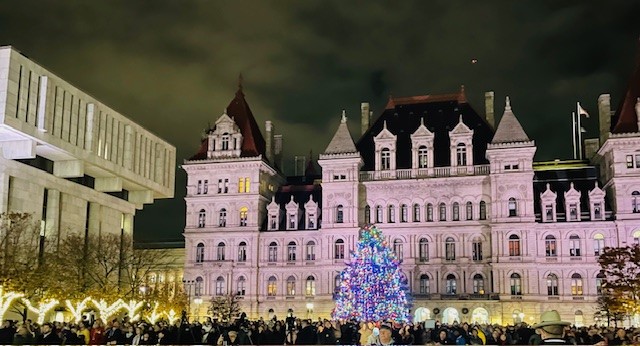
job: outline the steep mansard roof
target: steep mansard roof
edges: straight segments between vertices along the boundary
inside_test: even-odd
[[[434,166],[450,166],[450,144],[449,133],[459,122],[461,115],[465,125],[474,131],[473,140],[473,159],[475,164],[486,164],[485,151],[493,136],[493,131],[484,118],[477,113],[466,100],[463,89],[458,93],[439,95],[428,95],[398,98],[390,98],[386,108],[383,112],[372,124],[368,131],[358,140],[356,147],[363,159],[364,163],[363,170],[373,170],[375,157],[374,138],[382,129],[386,120],[388,130],[397,136],[396,150],[397,168],[402,169],[411,168],[411,140],[410,135],[415,132],[423,121],[428,130],[434,133]]]
[[[342,118],[340,123],[332,139],[327,147],[324,152],[324,154],[332,154],[353,153],[357,152],[356,147],[350,133],[348,129],[346,116],[343,110]]]
[[[505,110],[496,131],[491,143],[493,144],[504,143],[527,142],[530,140],[523,129],[521,124],[517,119],[511,108],[509,99],[507,96]]]
[[[632,74],[622,101],[619,106],[615,114],[612,118],[611,125],[611,133],[627,133],[638,132],[638,116],[636,112],[636,104],[640,95],[640,40],[639,42],[635,68]]]

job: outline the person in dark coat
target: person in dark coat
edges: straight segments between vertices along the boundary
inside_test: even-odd
[[[332,326],[330,321],[325,321],[323,326],[318,327],[318,340],[319,344],[324,345],[335,345],[336,343],[335,332]]]
[[[33,335],[25,325],[19,327],[14,337],[13,338],[13,345],[29,345],[33,344]]]
[[[56,345],[61,343],[61,340],[54,329],[53,325],[50,323],[44,323],[41,328],[41,333],[36,339],[36,344],[41,345]]]
[[[307,320],[301,320],[301,328],[299,332],[298,330],[297,336],[295,342],[296,345],[313,345],[317,344],[317,333],[314,327],[310,325]]]
[[[2,328],[0,328],[0,344],[6,345],[7,344],[11,344],[13,340],[14,334],[16,333],[16,329],[9,320],[5,320],[2,325]]]
[[[105,333],[106,339],[106,344],[109,345],[113,345],[122,344],[124,339],[124,335],[121,329],[118,321],[113,321],[111,328]]]

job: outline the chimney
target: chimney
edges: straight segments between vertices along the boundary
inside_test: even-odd
[[[266,147],[266,158],[271,165],[275,165],[274,158],[274,151],[273,130],[273,125],[271,121],[266,121],[265,123],[266,135],[265,141]]]
[[[600,144],[604,144],[608,137],[610,133],[611,129],[611,113],[610,98],[610,94],[603,94],[598,97],[599,124],[599,132]]]
[[[280,134],[276,135],[273,135],[273,146],[274,166],[276,161],[278,165],[278,166],[282,172],[283,170],[283,157],[282,153],[283,145],[283,136]]]
[[[494,106],[494,92],[492,91],[487,91],[489,92],[485,92],[485,118],[490,127],[495,130],[496,126],[495,127]]]
[[[599,139],[597,138],[588,138],[590,139],[585,139],[584,142],[585,158],[592,162],[599,148]]]
[[[362,103],[361,104],[361,135],[365,135],[363,134],[368,130],[370,122],[370,106],[368,102],[364,102]]]

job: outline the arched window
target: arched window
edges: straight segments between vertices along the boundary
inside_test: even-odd
[[[244,296],[246,292],[246,280],[244,276],[240,276],[237,281],[237,295],[240,296]]]
[[[428,262],[429,258],[429,253],[428,240],[425,238],[421,238],[419,242],[419,261],[422,262]]]
[[[442,221],[446,221],[446,207],[445,203],[440,203],[439,208],[439,220]]]
[[[239,243],[238,248],[238,259],[237,257],[238,262],[246,262],[247,258],[247,246],[246,242],[243,241]]]
[[[602,271],[598,273],[596,277],[596,289],[597,295],[603,295],[604,290],[603,285],[605,281],[606,277],[604,273]]]
[[[226,293],[226,287],[224,278],[221,276],[220,276],[216,279],[215,286],[215,295],[220,296],[225,295]]]
[[[268,251],[268,262],[277,262],[277,258],[278,246],[276,242],[272,242],[269,244]]]
[[[640,245],[640,230],[636,230],[633,234],[633,243],[637,245]]]
[[[445,259],[448,261],[452,261],[456,259],[455,243],[454,239],[451,237],[447,237],[445,243]]]
[[[545,238],[545,253],[546,257],[556,257],[557,255],[557,245],[556,238],[552,235],[547,235]]]
[[[381,157],[379,158],[381,158],[380,163],[381,161],[381,170],[390,170],[391,168],[391,153],[389,149],[387,148],[383,148],[380,153]]]
[[[247,226],[248,210],[248,208],[247,207],[244,207],[240,208],[239,216],[240,222],[239,221],[239,226]]]
[[[433,205],[430,203],[426,205],[426,221],[431,222],[433,221]]]
[[[569,240],[570,256],[573,257],[580,257],[581,255],[580,238],[579,236],[574,234],[570,236]]]
[[[196,249],[196,257],[195,259],[196,263],[200,263],[204,262],[205,252],[205,245],[202,243],[198,243]]]
[[[400,260],[403,258],[403,244],[401,240],[399,239],[395,239],[393,245],[394,254],[395,253],[397,258]]]
[[[457,281],[455,275],[451,274],[448,274],[446,278],[446,294],[456,294],[457,292]]]
[[[452,206],[452,220],[455,221],[459,221],[460,217],[460,211],[459,204],[458,202],[454,202]]]
[[[334,258],[337,259],[344,259],[345,257],[345,247],[344,240],[340,239],[337,239],[334,244]]]
[[[305,283],[305,295],[308,296],[315,296],[316,292],[315,287],[315,278],[312,276],[308,276]]]
[[[386,208],[388,208],[388,222],[390,223],[394,223],[395,221],[395,206],[391,205],[390,205]]]
[[[367,224],[371,223],[371,209],[369,205],[366,205],[364,211],[364,222]]]
[[[484,277],[480,274],[475,274],[473,278],[473,293],[476,294],[483,294],[485,293],[484,286]]]
[[[473,205],[471,201],[467,201],[469,202],[466,202],[466,220],[473,220]]]
[[[287,250],[287,261],[290,262],[295,262],[296,258],[297,247],[295,242],[292,241],[288,243]]]
[[[633,213],[639,213],[640,211],[640,192],[636,191],[633,191],[631,195],[632,199],[632,209]]]
[[[290,276],[287,278],[286,287],[286,292],[287,296],[295,296],[295,292],[296,280],[294,276]]]
[[[508,247],[509,245],[509,256],[521,256],[521,251],[519,235],[513,234],[509,236]]]
[[[513,273],[510,278],[510,281],[511,295],[520,295],[522,294],[521,287],[521,276],[517,273]]]
[[[508,216],[511,217],[517,216],[517,203],[515,198],[511,197],[508,201]]]
[[[418,149],[418,168],[427,168],[428,166],[428,150],[426,146],[420,146]]]
[[[337,274],[334,278],[334,292],[338,292],[340,289],[342,281],[340,274]]]
[[[270,296],[276,296],[277,290],[277,280],[275,276],[270,276],[267,282],[267,295]]]
[[[428,275],[424,274],[423,273],[420,277],[419,288],[419,293],[422,294],[429,294],[430,292],[430,280]]]
[[[218,261],[224,261],[225,259],[225,249],[226,247],[224,242],[220,242],[217,246],[217,252],[216,250],[217,255],[216,257]]]
[[[376,223],[382,223],[383,217],[383,213],[382,208],[379,204],[377,207],[376,205]]]
[[[228,133],[224,133],[221,138],[221,144],[222,150],[229,150],[229,145],[230,137]]]
[[[309,261],[313,261],[316,259],[315,252],[315,245],[316,245],[314,241],[308,241],[306,245],[306,260]]]
[[[338,205],[336,208],[336,223],[343,223],[344,221],[344,210],[343,205]]]
[[[197,277],[195,282],[194,289],[194,296],[198,297],[202,295],[203,293],[203,278],[201,277]]]
[[[204,228],[206,225],[206,211],[203,209],[202,208],[199,212],[198,223],[198,228]]]
[[[485,201],[481,201],[479,205],[479,219],[482,220],[486,220],[487,218],[487,210],[486,203]]]
[[[466,166],[467,164],[467,152],[466,147],[464,143],[458,143],[456,149],[456,158],[457,166]]]
[[[401,207],[401,217],[400,222],[408,222],[408,208],[406,204],[402,204]]]
[[[558,279],[557,275],[553,274],[549,274],[547,277],[547,292],[548,296],[555,296],[559,295],[558,286]]]
[[[603,234],[599,233],[598,233],[594,235],[594,255],[599,257],[602,253],[605,247],[605,242]]]
[[[581,275],[577,273],[574,273],[571,277],[571,291],[572,295],[577,296],[582,296],[583,294],[583,281]]]
[[[219,212],[219,227],[226,227],[226,220],[227,212],[225,208],[221,208]]]
[[[419,222],[420,220],[420,205],[418,204],[414,204],[413,207],[413,222]]]

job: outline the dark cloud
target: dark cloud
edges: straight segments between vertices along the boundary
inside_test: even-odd
[[[259,123],[273,119],[277,130],[283,133],[288,157],[323,151],[335,129],[342,109],[346,109],[353,135],[359,134],[359,102],[370,101],[376,116],[385,105],[389,92],[396,96],[454,92],[463,84],[474,109],[483,112],[484,91],[495,90],[497,116],[501,115],[504,96],[511,95],[513,108],[530,137],[537,139],[539,160],[567,157],[571,154],[570,113],[578,100],[595,115],[597,95],[611,91],[614,102],[620,98],[635,56],[640,1],[405,1],[115,1],[15,1],[0,7],[0,44],[11,44],[49,69],[177,146],[178,164],[197,149],[200,135],[207,123],[215,121],[234,94],[239,72],[244,74],[246,96]],[[184,173],[178,169],[175,201],[159,201],[136,216],[138,238],[181,238],[184,215]],[[597,120],[592,116],[585,125],[592,135],[596,136]]]

